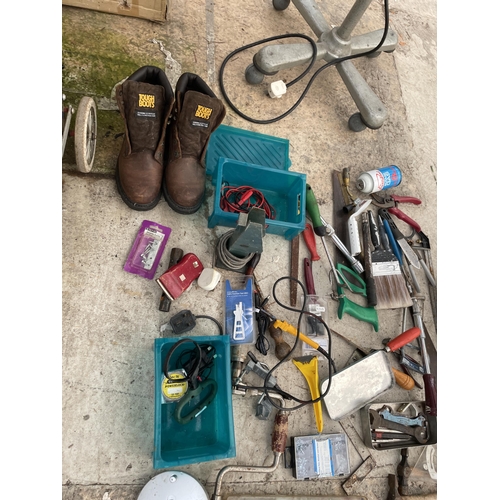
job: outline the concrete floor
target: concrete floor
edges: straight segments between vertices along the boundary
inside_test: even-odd
[[[238,0],[170,0],[167,22],[162,24],[63,6],[63,39],[95,30],[96,36],[119,34],[126,41],[116,53],[108,49],[107,56],[117,75],[104,91],[92,85],[92,76],[106,71],[106,60],[102,54],[96,59],[89,48],[87,64],[82,63],[86,36],[63,51],[67,74],[71,71],[72,85],[66,79],[62,90],[74,104],[84,94],[95,97],[99,110],[97,155],[93,172],[85,175],[77,173],[69,142],[63,162],[62,185],[62,312],[63,356],[62,379],[62,490],[64,500],[135,499],[148,480],[163,470],[153,470],[154,374],[153,343],[172,314],[184,309],[222,319],[222,288],[207,292],[195,286],[174,303],[169,314],[158,311],[161,290],[155,282],[123,272],[123,266],[142,220],[152,220],[173,229],[157,274],[165,272],[171,247],[194,253],[208,266],[212,261],[215,242],[229,228],[206,226],[213,206],[214,188],[207,180],[207,199],[198,213],[187,217],[174,213],[163,199],[155,209],[142,213],[129,209],[119,197],[113,177],[123,129],[112,94],[114,85],[131,73],[120,73],[112,61],[128,56],[130,61],[152,61],[165,69],[173,86],[181,71],[197,72],[220,97],[218,74],[221,62],[233,49],[266,37],[294,32],[312,35],[293,5],[283,12],[274,11],[271,0],[248,0],[243,10]],[[331,171],[350,167],[352,180],[365,171],[393,164],[403,171],[403,182],[392,193],[419,197],[422,206],[404,205],[404,211],[418,221],[431,241],[433,262],[437,265],[436,51],[436,2],[427,0],[417,4],[404,0],[390,4],[390,23],[400,39],[396,51],[373,59],[360,59],[354,63],[388,108],[389,118],[381,129],[354,133],[347,129],[347,118],[357,110],[335,69],[323,71],[298,109],[287,118],[272,125],[256,125],[244,120],[228,109],[225,124],[290,140],[291,171],[305,173],[317,196],[322,215],[330,222],[333,212]],[[256,399],[233,396],[236,444],[236,458],[177,467],[192,475],[212,494],[218,469],[230,463],[268,465],[271,459],[270,440],[272,421],[260,421],[254,416]],[[394,473],[401,456],[397,450],[376,452],[362,444],[360,416],[358,412],[337,423],[324,414],[324,433],[347,432],[351,473],[372,457],[376,466],[364,480],[358,480],[348,494],[369,499],[386,499],[388,490],[387,475]],[[281,466],[272,474],[229,474],[224,481],[223,495],[305,495],[346,496],[345,478],[304,482],[293,480],[292,471]],[[271,100],[264,95],[265,86],[249,87],[242,73],[252,59],[252,50],[240,55],[226,68],[225,87],[235,102],[254,117],[267,118],[284,112],[299,96],[299,88],[280,100]],[[379,311],[380,331],[349,317],[337,320],[337,304],[331,301],[330,327],[364,347],[382,348],[382,339],[395,336],[401,332],[401,310]],[[290,273],[290,243],[279,236],[267,234],[256,276],[265,295],[270,293],[275,280]],[[311,407],[290,413],[289,437],[315,434],[315,423]],[[291,362],[277,373],[282,388],[307,398],[307,387]],[[317,293],[326,296],[329,292],[326,255],[318,240],[320,259],[313,267]],[[383,2],[374,2],[358,27],[359,33],[383,27]],[[349,10],[351,2],[317,2],[331,24],[339,24]],[[422,401],[424,392],[415,388],[410,393],[396,386],[380,398],[380,402]],[[338,368],[345,365],[353,349],[334,336],[331,345]],[[413,478],[411,494],[436,494],[437,484]],[[423,315],[431,337],[437,344],[436,329],[428,300]],[[178,65],[168,65],[153,38],[162,41]],[[271,303],[273,313],[292,323],[297,317]],[[272,349],[265,358],[249,346],[270,367],[277,362]],[[423,448],[410,449],[410,464],[415,465]],[[192,335],[210,334],[205,324],[197,326]],[[300,259],[309,254],[301,238]],[[299,72],[292,69],[283,75],[289,79]],[[86,87],[78,86],[85,77]],[[424,285],[424,274],[417,275]]]

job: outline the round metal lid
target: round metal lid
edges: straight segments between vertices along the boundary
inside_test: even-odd
[[[209,496],[204,488],[198,481],[188,474],[178,471],[167,471],[156,476],[149,481],[140,492],[138,500],[209,500]]]

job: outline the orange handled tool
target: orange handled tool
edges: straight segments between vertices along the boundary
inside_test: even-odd
[[[393,339],[386,345],[385,350],[388,352],[392,352],[399,349],[405,345],[409,343],[415,339],[420,336],[420,328],[413,327]],[[403,372],[396,369],[392,368],[393,373],[397,384],[404,389],[409,390],[413,389],[415,382],[413,378]]]
[[[413,378],[403,372],[398,370],[394,368],[392,368],[396,383],[402,388],[406,390],[410,390],[414,388],[415,384],[415,382]]]
[[[305,228],[302,234],[303,234],[304,240],[309,251],[311,255],[311,260],[314,261],[320,260],[320,257],[317,252],[315,236],[312,226],[308,223],[306,223]]]
[[[414,327],[407,330],[396,337],[387,343],[385,349],[388,352],[393,352],[399,349],[409,343],[415,339],[420,336],[421,332],[420,328]]]

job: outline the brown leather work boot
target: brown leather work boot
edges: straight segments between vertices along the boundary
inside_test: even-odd
[[[175,95],[176,99],[171,123],[168,128],[169,144],[169,149],[163,182],[163,193],[168,204],[176,212],[182,214],[193,214],[200,208],[204,198],[206,173],[204,163],[204,157],[210,135],[223,121],[226,111],[223,103],[200,77],[191,73],[183,73],[177,82]]]
[[[138,69],[116,88],[116,97],[118,106],[125,123],[125,136],[118,159],[116,173],[117,189],[123,200],[131,209],[142,211],[153,209],[161,199],[161,189],[164,166],[166,129],[169,117],[171,113],[174,101],[174,96],[172,88],[163,70],[153,66],[145,66]]]

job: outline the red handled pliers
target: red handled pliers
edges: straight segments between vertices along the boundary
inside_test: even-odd
[[[370,194],[373,200],[372,203],[376,206],[388,209],[388,212],[405,222],[415,229],[416,232],[420,232],[421,228],[419,224],[404,213],[396,206],[400,203],[408,203],[416,205],[420,205],[422,203],[420,199],[408,196],[386,195],[382,196],[377,194]]]

